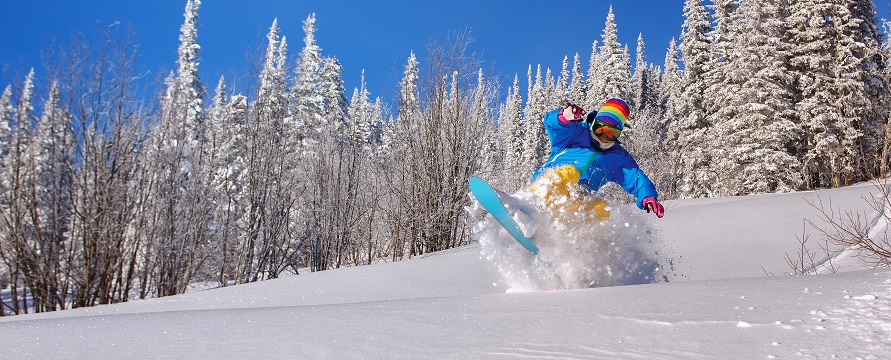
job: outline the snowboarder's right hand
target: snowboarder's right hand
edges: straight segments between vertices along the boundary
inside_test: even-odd
[[[664,215],[664,207],[655,198],[651,197],[645,197],[642,203],[644,207],[648,213],[652,211],[658,218],[662,218]]]
[[[581,107],[571,102],[567,102],[564,107],[561,111],[559,115],[563,117],[567,122],[574,121],[579,121],[583,120],[582,116],[585,112]]]

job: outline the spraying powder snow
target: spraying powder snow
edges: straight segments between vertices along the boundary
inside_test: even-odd
[[[474,231],[481,245],[481,255],[496,265],[510,292],[587,288],[592,287],[649,283],[667,281],[673,262],[665,255],[651,219],[633,205],[611,207],[607,201],[575,189],[555,192],[551,186],[540,184],[511,195],[499,194],[507,209],[527,236],[531,237],[541,251],[537,257],[525,249],[491,216],[478,216]],[[471,213],[485,214],[478,203],[474,202],[476,208],[469,209]]]

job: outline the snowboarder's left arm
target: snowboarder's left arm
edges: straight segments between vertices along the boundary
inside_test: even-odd
[[[647,210],[652,209],[658,216],[664,212],[657,200],[658,196],[655,186],[645,173],[641,170],[636,162],[626,151],[623,155],[625,161],[619,162],[621,165],[611,171],[613,178],[612,180],[617,183],[628,193],[636,197],[636,206],[642,210]]]
[[[623,167],[620,171],[622,172],[621,181],[617,182],[630,194],[636,197],[637,201],[636,203],[638,208],[644,210],[644,199],[649,197],[658,198],[658,194],[655,189],[654,185],[644,172],[635,164],[633,164],[634,166]]]

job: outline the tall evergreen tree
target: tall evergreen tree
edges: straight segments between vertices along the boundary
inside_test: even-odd
[[[617,27],[612,7],[611,6],[607,17],[602,36],[602,44],[600,48],[600,52],[603,62],[602,72],[598,74],[603,80],[603,88],[600,97],[594,99],[594,104],[597,108],[610,97],[617,97],[625,99],[630,99],[631,91],[631,79],[630,61],[627,49],[618,42]]]
[[[348,107],[348,111],[350,122],[351,135],[353,139],[363,146],[369,149],[377,145],[380,140],[382,123],[380,117],[379,109],[377,109],[376,103],[371,101],[370,97],[370,93],[367,89],[363,69],[359,88],[355,89]]]
[[[297,137],[303,146],[309,146],[320,131],[326,120],[323,116],[327,107],[325,98],[320,88],[322,81],[322,71],[324,59],[321,54],[321,49],[316,42],[315,37],[315,13],[308,15],[303,24],[304,38],[304,47],[299,54],[295,69],[295,74],[291,90],[294,118],[294,126],[297,130]]]
[[[404,68],[403,77],[400,82],[397,115],[396,121],[385,126],[382,135],[381,151],[386,152],[390,152],[396,150],[404,144],[399,144],[398,134],[397,130],[403,123],[411,121],[412,117],[419,116],[420,112],[419,85],[419,62],[414,52],[411,51]]]
[[[546,109],[551,109],[560,105],[566,100],[565,95],[568,94],[560,89],[558,84],[554,77],[552,72],[550,68],[547,68],[544,79],[545,79],[545,83],[543,88],[545,92],[546,104]]]
[[[882,139],[881,157],[879,161],[880,177],[887,177],[889,174],[889,166],[891,166],[891,127],[886,124],[883,128]],[[886,37],[881,46],[879,53],[883,60],[883,68],[882,79],[885,84],[891,82],[891,41]],[[882,26],[886,34],[891,32],[891,22],[884,20]],[[887,115],[891,110],[883,112]],[[886,95],[891,97],[891,94]]]
[[[30,209],[32,196],[29,191],[30,184],[29,152],[31,140],[29,129],[33,121],[34,72],[33,67],[24,79],[19,98],[12,115],[15,126],[8,153],[4,158],[0,181],[0,209],[2,236],[0,240],[0,256],[10,276],[9,283],[12,300],[12,312],[17,314],[29,312],[27,306],[23,308],[18,296],[27,296],[26,289],[19,294],[20,286],[30,287],[38,284],[28,283],[29,274],[36,270],[35,265],[39,262],[33,250],[37,247],[32,241],[34,230],[30,228],[28,219],[33,218]]]
[[[662,122],[662,126],[665,130],[663,140],[669,143],[669,149],[674,149],[677,143],[678,135],[679,123],[681,116],[681,96],[683,89],[683,84],[684,76],[681,67],[682,58],[676,42],[674,38],[672,38],[666,51],[664,62],[664,68],[662,73],[659,93],[660,95],[659,103],[663,111]]]
[[[487,120],[495,118],[497,113],[492,105],[496,102],[495,95],[497,92],[496,84],[488,80],[481,67],[477,72],[476,84],[473,94],[473,106],[469,109],[471,114],[478,116],[482,115],[486,120],[480,121],[481,130],[484,132],[483,141],[485,144],[481,150],[482,159],[479,166],[484,170],[489,171],[493,171],[500,162],[502,153],[499,152],[499,140],[497,130],[497,124],[493,121]],[[563,87],[568,93],[568,77]],[[460,111],[457,116],[463,116]]]
[[[580,104],[584,109],[596,111],[602,105],[604,100],[608,98],[605,89],[605,78],[601,76],[604,68],[604,60],[599,51],[598,41],[595,40],[592,44],[592,52],[589,58],[589,64],[586,80],[584,104]]]
[[[508,89],[507,100],[501,108],[498,119],[500,143],[500,150],[503,155],[503,159],[501,168],[505,170],[500,177],[505,178],[505,189],[517,189],[525,183],[524,175],[522,171],[523,136],[522,99],[520,92],[518,76],[516,74],[512,86]]]
[[[879,26],[876,18],[875,5],[872,0],[853,0],[846,3],[851,16],[852,20],[844,24],[844,33],[848,34],[853,39],[850,55],[859,65],[861,72],[859,81],[864,85],[859,89],[854,89],[861,91],[866,104],[856,113],[860,120],[857,124],[862,134],[856,147],[850,154],[859,164],[858,172],[862,178],[874,178],[880,174],[881,158],[875,154],[880,154],[883,140],[882,136],[885,121],[891,108],[888,84],[884,77],[886,64],[881,51],[883,35],[879,31]]]
[[[543,117],[548,110],[548,93],[543,82],[541,70],[541,65],[538,65],[535,78],[531,78],[531,65],[529,69],[530,90],[528,94],[527,103],[524,112],[523,132],[524,134],[523,157],[524,169],[523,173],[530,174],[536,168],[542,164],[546,157],[549,146],[549,141],[546,134],[543,123]]]
[[[709,34],[712,30],[710,15],[700,3],[703,0],[685,0],[684,13],[685,17],[680,47],[682,53],[684,66],[684,78],[680,98],[679,111],[680,117],[677,128],[678,138],[678,149],[681,153],[682,169],[685,169],[681,181],[681,196],[692,197],[701,197],[713,195],[712,185],[716,181],[709,167],[712,160],[711,150],[714,146],[710,138],[714,136],[709,131],[710,125],[704,105],[706,101],[706,88],[705,75],[710,68],[711,62]]]
[[[34,78],[35,74],[33,68],[31,68],[23,83],[17,107],[15,113],[15,121],[17,129],[17,132],[27,134],[33,120],[32,112],[34,111],[33,101],[34,91]]]
[[[203,100],[206,93],[205,89],[198,74],[199,55],[200,47],[197,42],[198,12],[201,0],[188,0],[184,16],[185,20],[180,29],[177,69],[177,93],[176,98],[177,104],[170,107],[177,109],[181,108],[185,112],[181,115],[185,124],[186,130],[192,146],[196,147],[203,133]]]
[[[569,98],[577,104],[581,106],[584,106],[585,99],[586,83],[581,67],[581,61],[580,56],[577,52],[574,57],[572,69],[572,79],[570,85]]]
[[[70,224],[73,207],[72,199],[75,162],[74,155],[74,133],[69,114],[61,108],[61,94],[58,83],[54,81],[51,86],[50,93],[43,106],[43,113],[37,123],[32,134],[28,158],[29,163],[25,190],[30,196],[31,202],[30,207],[32,215],[28,221],[34,248],[39,252],[39,256],[35,256],[36,263],[27,263],[35,268],[27,270],[36,276],[30,277],[34,283],[28,284],[32,292],[36,305],[44,310],[54,310],[58,304],[64,304],[66,296],[65,275],[68,252],[72,245]]]
[[[154,225],[148,248],[151,278],[158,296],[167,296],[182,293],[198,270],[197,261],[203,258],[201,251],[206,248],[208,219],[211,209],[207,193],[209,175],[200,171],[204,169],[202,156],[205,139],[203,98],[205,93],[198,74],[199,46],[197,42],[198,11],[201,0],[189,0],[186,5],[183,24],[180,29],[180,43],[177,60],[177,70],[167,82],[168,87],[161,104],[161,111],[158,122],[152,132],[148,153],[154,168],[146,169],[146,178],[151,179],[153,197],[149,213],[145,214]]]
[[[783,4],[777,0],[742,0],[738,9],[738,33],[745,35],[733,37],[730,45],[725,50],[725,57],[730,60],[734,70],[727,72],[734,90],[723,98],[726,117],[716,124],[714,132],[722,144],[716,151],[714,168],[720,181],[715,188],[716,194],[724,196],[776,192],[785,192],[799,189],[802,184],[799,160],[789,150],[799,139],[801,132],[794,121],[793,98],[793,79],[786,68],[788,61],[788,52],[780,37],[784,33]]]
[[[790,63],[797,79],[796,100],[796,114],[805,135],[799,154],[805,173],[805,178],[808,188],[827,186],[841,186],[853,170],[846,158],[847,148],[859,135],[859,131],[844,113],[857,109],[856,98],[856,90],[848,88],[853,78],[862,75],[859,70],[851,67],[851,59],[838,58],[849,47],[840,41],[843,36],[839,31],[841,21],[851,20],[847,9],[836,0],[797,0],[790,3],[787,21],[789,41],[792,46]]]
[[[568,56],[564,56],[561,70],[560,75],[555,85],[555,100],[559,102],[570,99],[570,90],[571,90],[569,85],[570,79]]]
[[[637,112],[641,112],[650,106],[652,96],[652,92],[649,86],[651,81],[650,69],[646,61],[645,50],[645,45],[642,33],[638,36],[634,74],[632,77],[632,94],[631,101],[632,105]]]
[[[274,19],[267,34],[267,46],[264,58],[264,64],[260,72],[259,84],[256,105],[260,122],[268,122],[271,127],[281,126],[280,122],[285,121],[288,114],[288,91],[286,83],[286,69],[287,47],[286,38],[281,37],[277,19]]]
[[[741,21],[738,14],[739,0],[716,0],[712,6],[713,12],[713,27],[708,36],[710,46],[709,51],[709,66],[703,75],[706,96],[702,105],[706,115],[712,125],[716,126],[727,121],[736,115],[731,112],[733,108],[725,105],[738,95],[741,82],[745,81],[745,75],[741,75],[739,59],[732,48],[744,40],[740,37],[748,36],[742,30]]]
[[[349,103],[346,97],[344,85],[342,78],[343,68],[339,61],[336,57],[327,57],[323,59],[323,65],[321,69],[321,76],[320,91],[325,102],[324,112],[329,131],[336,133],[340,133],[344,132],[348,121],[348,109]]]
[[[240,228],[243,232],[239,263],[236,273],[236,282],[241,283],[276,278],[286,265],[288,257],[292,256],[293,236],[286,231],[292,224],[293,195],[291,190],[295,187],[295,170],[306,149],[302,146],[306,140],[300,124],[306,118],[297,113],[289,113],[289,91],[287,85],[287,39],[279,36],[278,22],[274,20],[267,35],[267,46],[251,118],[245,129],[246,139],[245,159],[247,167],[243,185],[245,214]]]
[[[385,227],[392,236],[389,252],[392,260],[397,260],[411,253],[410,249],[412,242],[416,241],[417,229],[412,218],[403,215],[412,208],[412,204],[417,198],[410,176],[411,172],[418,170],[413,168],[411,148],[416,145],[410,137],[411,133],[405,129],[415,128],[422,117],[420,91],[419,62],[413,50],[407,60],[399,87],[398,110],[396,121],[389,124],[383,135],[381,152],[386,160],[381,163],[384,168],[383,173],[387,179],[386,183],[390,191],[386,192],[387,196],[384,200],[385,208],[395,209],[386,213],[385,220]]]
[[[214,228],[215,247],[218,252],[215,267],[219,272],[215,274],[221,286],[226,286],[230,280],[238,280],[238,267],[242,246],[239,241],[247,238],[243,232],[237,231],[242,227],[247,205],[246,186],[249,182],[247,178],[246,137],[245,130],[248,115],[247,98],[241,95],[229,97],[225,79],[222,75],[215,90],[208,113],[210,150],[212,155],[208,156],[211,173],[210,185],[212,189],[211,196],[214,208]]]
[[[11,85],[8,85],[0,96],[0,163],[2,163],[2,159],[8,151],[11,133],[11,123],[14,119],[15,109],[12,103],[12,89]]]

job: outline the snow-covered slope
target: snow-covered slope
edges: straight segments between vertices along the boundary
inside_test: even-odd
[[[790,271],[783,254],[796,251],[804,217],[817,218],[805,199],[821,199],[843,209],[869,209],[868,216],[877,216],[860,196],[876,190],[869,184],[842,189],[801,193],[667,202],[666,218],[647,220],[644,231],[650,231],[661,261],[675,264],[665,283],[555,291],[507,292],[511,286],[483,243],[400,262],[312,273],[259,283],[194,292],[185,295],[91,308],[4,318],[0,320],[6,350],[0,350],[0,359],[232,358],[389,359],[445,358],[464,359],[490,358],[721,359],[797,358],[891,358],[891,270],[862,270],[858,262],[839,259],[843,273],[800,277],[766,276]],[[632,212],[617,207],[613,215]]]

